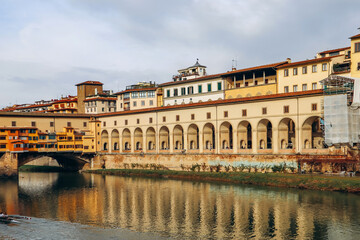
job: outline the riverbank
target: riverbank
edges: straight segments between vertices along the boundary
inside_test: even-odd
[[[28,165],[24,165],[20,167],[19,166],[19,171],[22,172],[66,172],[66,170],[64,168],[55,166],[46,166]]]
[[[292,188],[328,191],[336,191],[354,193],[360,193],[360,178],[356,177],[324,176],[326,175],[304,175],[296,174],[274,173],[262,173],[226,172],[204,172],[161,170],[124,169],[101,169],[97,170],[87,170],[82,172],[101,174],[125,176],[130,177],[134,176],[172,179],[187,180],[213,182],[221,182],[237,184],[248,184],[264,186],[270,186]]]

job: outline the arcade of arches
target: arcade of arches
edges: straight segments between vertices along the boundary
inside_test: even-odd
[[[281,119],[275,122],[265,118],[255,122],[244,120],[236,122],[232,121],[224,121],[216,123],[211,122],[170,125],[154,127],[118,128],[114,129],[104,129],[101,133],[101,144],[103,152],[137,152],[162,153],[160,152],[175,153],[177,152],[186,153],[284,153],[288,154],[295,153],[310,153],[315,150],[325,149],[323,135],[321,128],[321,118],[317,116],[310,116],[302,123],[300,127],[295,125],[294,119],[287,117]]]

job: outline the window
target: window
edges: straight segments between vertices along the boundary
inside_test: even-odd
[[[163,122],[166,122],[166,118],[167,117],[163,116]]]
[[[146,98],[146,92],[144,91],[140,92],[139,93],[139,97],[142,98]]]
[[[176,115],[176,121],[180,121],[180,116],[178,115]]]
[[[287,77],[289,74],[288,69],[284,69],[284,77]]]
[[[125,120],[125,125],[128,125],[128,120]]]
[[[149,123],[152,123],[153,122],[153,118],[150,117],[149,119]]]
[[[51,121],[50,123],[50,127],[54,127],[54,122]]]
[[[114,126],[117,126],[117,121],[115,119],[114,123]]]
[[[120,102],[120,108],[124,107],[123,106],[122,102],[121,104]]]
[[[287,105],[288,106],[284,106],[284,113],[289,113],[289,106]]]
[[[178,89],[174,89],[173,91],[174,95],[173,93],[174,96],[178,96]]]
[[[211,113],[209,112],[207,112],[207,119],[210,119],[211,117]]]
[[[258,81],[256,80],[255,79],[254,85],[257,86],[258,85]]]
[[[155,91],[148,91],[147,95],[148,93],[148,97],[155,97]]]
[[[188,94],[193,94],[194,93],[193,86],[189,86],[191,87],[188,87]]]
[[[315,103],[314,102],[311,106],[312,111],[317,111],[317,104]]]
[[[248,82],[245,82],[245,87],[249,86],[248,85]]]
[[[153,106],[153,100],[150,100],[149,103],[150,106]]]
[[[360,70],[360,62],[358,62],[357,70]]]
[[[67,122],[67,127],[71,127],[71,122]]]
[[[317,65],[313,65],[312,67],[312,71],[313,73],[317,72]]]
[[[11,123],[12,126],[16,126],[16,121],[12,121],[12,125]]]
[[[360,52],[360,42],[356,43],[355,44],[355,52]]]
[[[145,101],[143,99],[141,102],[141,106],[145,106]]]
[[[140,93],[137,92],[132,92],[131,95],[132,98],[138,98],[138,94]]]
[[[137,124],[140,124],[140,119],[137,119]]]
[[[298,90],[298,85],[294,85],[293,88],[293,92],[297,92]]]
[[[202,93],[202,85],[198,85],[198,93]]]
[[[135,101],[133,101],[133,107],[136,107],[137,106],[137,102]]]
[[[316,90],[317,88],[317,83],[312,83],[312,90]]]
[[[222,90],[222,83],[220,82],[217,83],[218,89],[219,91]]]
[[[245,109],[242,110],[242,115],[243,117],[247,116],[247,110]]]
[[[302,91],[307,91],[307,84],[302,84]]]
[[[104,120],[103,124],[103,127],[106,127],[106,122]]]
[[[265,79],[265,84],[268,84],[268,79]]]
[[[32,127],[36,127],[36,122],[34,121],[32,121],[31,124]]]
[[[263,108],[262,109],[262,113],[263,115],[267,114],[267,108],[265,107]]]
[[[327,71],[327,63],[323,63],[322,66],[322,71]]]
[[[170,97],[170,90],[167,90],[167,97]]]
[[[184,86],[182,89],[181,87],[181,95],[186,95],[186,90]]]
[[[83,122],[83,127],[87,127],[87,122]]]
[[[289,92],[289,88],[290,87],[286,86],[284,88],[284,93],[288,93]]]
[[[195,120],[195,114],[191,114],[191,120]]]
[[[105,108],[102,108],[102,112],[106,111],[105,110]]]
[[[228,116],[228,111],[224,111],[224,117],[227,118]]]
[[[298,68],[294,68],[293,71],[293,75],[298,75]]]
[[[307,66],[303,66],[305,67],[302,67],[302,74],[307,74]]]
[[[212,90],[212,86],[210,82],[207,86],[208,90],[208,92],[211,92]]]

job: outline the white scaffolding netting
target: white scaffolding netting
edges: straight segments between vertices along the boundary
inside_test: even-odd
[[[327,90],[330,94],[324,96],[324,122],[325,142],[328,146],[335,144],[344,144],[348,143],[352,145],[360,142],[360,79],[352,79],[354,83],[353,86],[353,96],[351,102],[349,100],[349,91],[344,91],[342,87],[347,85],[330,88]]]

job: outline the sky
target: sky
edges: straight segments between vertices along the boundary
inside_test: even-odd
[[[311,59],[320,51],[350,46],[349,37],[359,33],[360,21],[360,1],[356,0],[200,0],[126,0],[0,0],[0,107],[16,104],[31,103],[37,100],[48,100],[67,95],[76,95],[75,84],[90,80],[103,82],[105,90],[122,91],[126,86],[142,81],[169,82],[177,70],[193,65],[199,59],[200,64],[207,66],[208,75],[230,71],[234,60],[238,69],[283,61],[288,57],[295,61]]]

